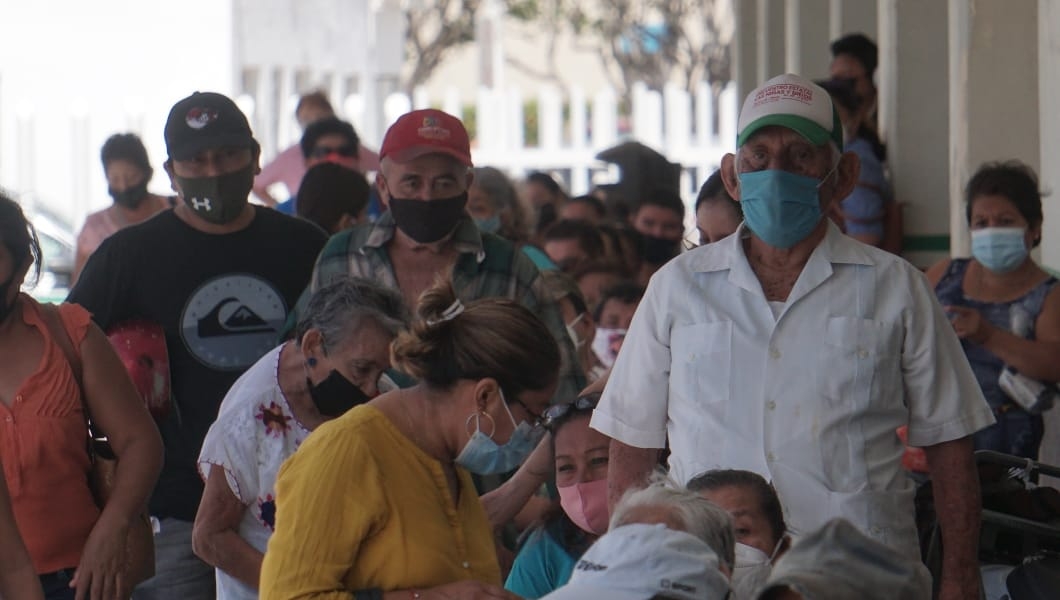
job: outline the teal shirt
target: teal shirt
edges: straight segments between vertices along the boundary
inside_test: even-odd
[[[568,582],[578,559],[572,556],[543,528],[538,528],[530,536],[516,558],[505,585],[506,590],[527,599],[536,599],[545,596]]]

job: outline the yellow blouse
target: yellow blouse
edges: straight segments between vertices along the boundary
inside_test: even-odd
[[[285,600],[293,598],[353,598],[353,591],[378,587],[385,591],[426,588],[467,579],[502,585],[490,524],[467,471],[457,468],[460,485],[459,503],[454,505],[442,466],[397,430],[386,416],[372,406],[362,405],[319,427],[283,466],[278,473],[276,528],[265,555],[260,582],[260,600]]]

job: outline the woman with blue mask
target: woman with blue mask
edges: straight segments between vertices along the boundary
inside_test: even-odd
[[[367,598],[517,598],[503,590],[493,531],[470,474],[496,474],[513,470],[528,457],[545,431],[540,422],[556,388],[560,359],[559,349],[545,326],[530,311],[513,301],[492,298],[461,304],[448,282],[423,293],[412,329],[399,335],[390,349],[394,366],[419,381],[414,387],[388,392],[317,429],[281,469],[276,486],[277,503],[276,526],[262,568],[260,586],[262,599],[351,594]]]
[[[938,298],[947,311],[986,398],[998,422],[974,435],[975,447],[1036,459],[1043,434],[1043,419],[1034,409],[1025,410],[1022,396],[1004,382],[1003,370],[1013,371],[1030,380],[1050,385],[1060,381],[1060,289],[1055,278],[1036,264],[1028,253],[1041,242],[1043,215],[1038,180],[1032,169],[1018,161],[984,164],[971,179],[966,188],[967,218],[971,230],[972,258],[947,260],[933,266],[927,273]]]
[[[492,167],[475,167],[473,171],[473,181],[468,190],[467,210],[482,233],[496,235],[513,243],[534,262],[540,270],[553,270],[557,267],[542,250],[529,242],[531,233],[530,208],[523,202],[511,180],[501,171]]]

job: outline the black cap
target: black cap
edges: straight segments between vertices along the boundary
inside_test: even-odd
[[[210,92],[195,92],[190,96],[179,101],[171,109],[166,124],[164,134],[168,154],[171,159],[184,160],[191,158],[204,149],[223,147],[245,147],[257,150],[258,144],[252,134],[247,118],[231,99],[221,94]]]

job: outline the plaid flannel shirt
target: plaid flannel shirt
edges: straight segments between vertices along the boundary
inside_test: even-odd
[[[481,233],[471,218],[464,218],[450,240],[458,252],[452,283],[458,298],[465,303],[481,298],[502,297],[513,299],[529,309],[544,322],[559,346],[562,362],[558,386],[552,402],[571,401],[587,383],[576,358],[575,351],[556,303],[548,300],[537,268],[530,259],[507,240],[491,234]],[[342,276],[355,276],[369,279],[396,290],[398,283],[386,246],[395,234],[395,223],[387,211],[373,224],[362,224],[334,235],[328,242],[318,258],[311,281],[312,291]]]

